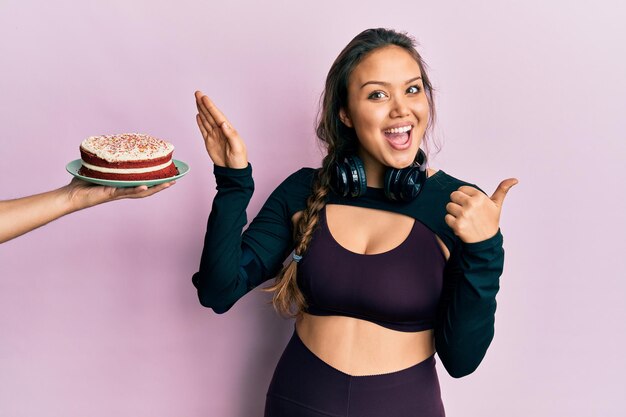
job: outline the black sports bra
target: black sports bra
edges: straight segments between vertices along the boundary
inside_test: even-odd
[[[319,224],[314,233],[308,248],[298,266],[297,282],[308,303],[307,313],[315,315],[341,315],[367,320],[388,328],[401,331],[411,332],[434,328],[436,312],[442,290],[444,268],[446,261],[433,232],[416,219],[408,237],[398,246],[383,253],[367,255],[355,253],[341,246],[330,233],[326,218],[326,206],[320,212]]]

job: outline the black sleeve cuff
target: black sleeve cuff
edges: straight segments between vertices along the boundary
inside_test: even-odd
[[[216,165],[213,166],[213,171],[214,175],[219,176],[239,177],[243,176],[247,176],[252,174],[252,167],[250,163],[248,163],[248,166],[244,168],[232,168]]]
[[[499,228],[495,235],[485,240],[477,242],[470,243],[466,243],[461,241],[461,244],[466,251],[471,252],[476,252],[484,250],[491,249],[498,246],[502,246],[503,242],[503,237]]]
[[[213,169],[216,180],[217,189],[227,189],[236,188],[252,190],[254,189],[254,183],[252,175],[252,167],[250,163],[246,168],[231,168],[215,165]]]

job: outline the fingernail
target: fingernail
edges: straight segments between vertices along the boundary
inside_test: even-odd
[[[230,127],[228,123],[226,122],[223,123],[223,128],[228,130],[229,128],[230,130]]]

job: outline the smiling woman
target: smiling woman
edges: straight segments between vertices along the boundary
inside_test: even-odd
[[[492,340],[496,301],[504,255],[498,221],[505,194],[517,180],[504,180],[490,198],[474,185],[427,167],[426,154],[421,148],[434,119],[432,88],[422,60],[409,36],[387,29],[368,29],[351,40],[332,65],[326,81],[317,135],[328,150],[320,169],[301,168],[277,187],[244,233],[247,205],[255,188],[244,142],[210,98],[196,91],[197,122],[213,163],[218,189],[209,218],[200,268],[192,278],[201,303],[219,313],[227,312],[239,298],[274,276],[275,284],[263,290],[272,292],[274,306],[281,314],[296,318],[293,335],[278,363],[267,393],[265,416],[445,416],[435,364],[435,350],[450,375],[460,377],[475,371]],[[292,252],[292,261],[284,268],[283,261]]]

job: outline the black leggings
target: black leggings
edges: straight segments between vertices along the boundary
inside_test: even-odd
[[[351,376],[328,365],[307,348],[295,330],[278,363],[268,390],[265,408],[265,417],[318,417],[322,416],[345,417],[403,417],[407,416],[434,417],[445,417],[435,365],[434,355],[415,365],[400,371],[380,375],[364,376]]]

